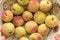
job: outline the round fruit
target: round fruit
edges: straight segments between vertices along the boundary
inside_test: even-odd
[[[2,26],[2,32],[7,36],[11,36],[14,32],[15,28],[13,24],[11,23],[4,23]]]
[[[11,11],[15,14],[13,15],[19,15],[23,13],[24,12],[24,8],[17,3],[13,4],[13,6],[11,7]]]
[[[37,12],[39,8],[39,2],[35,0],[31,0],[28,5],[28,10],[32,12]]]
[[[23,25],[24,21],[22,17],[20,16],[15,16],[13,19],[13,23],[15,26],[19,26]]]
[[[45,23],[49,28],[56,27],[58,24],[58,20],[57,16],[53,15],[48,15],[45,21]]]
[[[40,24],[44,23],[46,16],[44,12],[38,11],[34,14],[34,21],[39,24]]]
[[[38,33],[32,33],[29,38],[31,40],[43,40],[43,37]]]
[[[9,10],[5,10],[2,14],[2,20],[5,22],[10,22],[13,18],[13,13]]]
[[[26,31],[25,31],[24,27],[20,26],[16,28],[15,31],[15,35],[17,38],[21,38],[21,37],[26,35]]]
[[[29,2],[29,0],[17,0],[20,5],[27,5]]]
[[[36,32],[38,27],[38,26],[34,21],[30,21],[25,24],[25,28],[28,34],[29,33],[30,34]]]
[[[44,12],[45,12],[49,11],[52,7],[52,4],[50,0],[42,0],[40,3],[40,10]]]
[[[49,28],[44,24],[40,24],[42,25],[39,25],[38,29],[38,33],[42,35],[43,36],[47,35],[49,31]]]
[[[31,12],[27,11],[25,11],[22,16],[25,21],[29,21],[33,18],[33,14]]]

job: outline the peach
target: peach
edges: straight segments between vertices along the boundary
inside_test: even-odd
[[[2,26],[2,32],[7,36],[9,36],[13,35],[13,34],[15,30],[15,28],[13,24],[11,23],[4,23]]]
[[[13,6],[11,7],[11,11],[15,14],[13,15],[19,15],[23,13],[24,12],[24,8],[20,5],[17,3],[13,4]]]
[[[31,0],[28,5],[28,10],[32,12],[37,12],[39,8],[39,2],[35,0]]]
[[[17,0],[20,5],[27,5],[29,2],[29,0]]]
[[[13,18],[13,13],[9,10],[5,10],[4,12],[3,10],[2,16],[2,20],[5,22],[10,22]]]
[[[25,11],[22,16],[25,21],[29,21],[33,18],[33,14],[31,12],[27,11]]]
[[[47,35],[49,31],[49,28],[44,24],[40,24],[42,25],[39,25],[38,29],[38,33],[42,35],[43,36]]]
[[[32,33],[29,38],[31,40],[43,40],[42,34],[41,36],[39,33]]]
[[[40,3],[40,10],[44,12],[45,12],[49,11],[52,7],[52,4],[50,0],[42,0]]]
[[[29,34],[33,33],[37,31],[38,25],[33,21],[29,21],[25,24],[25,28],[28,34]]]
[[[21,37],[20,40],[30,40],[26,37]]]
[[[26,35],[26,32],[24,28],[25,27],[19,26],[15,29],[15,35],[17,38],[21,38],[21,37]]]
[[[45,21],[45,24],[50,28],[56,27],[58,24],[58,20],[57,16],[53,15],[48,15]]]
[[[16,27],[17,26],[23,25],[24,21],[22,17],[20,16],[15,16],[13,19],[13,23]]]
[[[41,11],[37,11],[34,15],[34,21],[39,24],[40,24],[44,23],[46,16],[46,14],[45,13]]]

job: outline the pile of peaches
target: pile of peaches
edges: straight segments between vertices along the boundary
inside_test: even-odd
[[[39,2],[40,1],[34,0],[17,0],[17,2],[12,5],[10,10],[4,10],[2,14],[2,20],[3,24],[2,27],[2,31],[5,35],[9,37],[10,36],[14,35],[16,37],[20,39],[18,40],[43,40],[44,36],[46,36],[48,33],[50,29],[55,27],[58,26],[58,20],[57,16],[53,15],[48,15],[47,12],[51,10],[53,8],[52,5],[52,4],[50,0],[43,0]],[[26,35],[29,35],[29,38],[26,37]]]

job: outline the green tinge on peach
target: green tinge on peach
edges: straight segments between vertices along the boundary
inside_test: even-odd
[[[22,16],[25,21],[29,21],[32,20],[33,16],[33,14],[31,12],[27,11],[25,11]]]
[[[37,12],[39,8],[39,2],[35,0],[31,0],[28,5],[28,10],[32,12]]]
[[[42,34],[41,36],[39,33],[32,33],[29,38],[31,40],[43,40]]]
[[[44,24],[40,24],[42,25],[39,25],[38,29],[38,33],[39,33],[43,36],[47,35],[49,31],[49,28]]]
[[[48,15],[45,21],[45,24],[50,28],[56,27],[58,24],[58,20],[57,16],[53,15]]]
[[[38,26],[34,21],[30,21],[25,24],[25,28],[28,34],[35,33],[37,30]]]
[[[19,26],[15,29],[15,35],[17,38],[21,38],[21,37],[26,35],[26,32],[24,28],[25,27]]]
[[[16,26],[20,26],[24,24],[24,21],[22,17],[20,16],[15,16],[13,19],[13,24]]]
[[[29,0],[17,0],[20,5],[27,5],[29,2]]]
[[[13,34],[15,30],[15,28],[13,24],[11,23],[4,23],[2,26],[2,32],[7,36],[9,36],[13,35]]]
[[[45,13],[41,11],[37,11],[34,15],[34,21],[39,24],[40,24],[44,23],[46,16],[46,14]]]
[[[2,20],[5,22],[10,22],[13,18],[13,13],[9,10],[5,10],[4,12],[3,10],[2,16]]]
[[[11,7],[11,11],[15,14],[13,15],[19,15],[23,13],[24,12],[24,8],[20,5],[17,3],[13,4],[13,6]]]

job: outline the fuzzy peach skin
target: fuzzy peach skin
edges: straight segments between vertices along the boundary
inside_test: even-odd
[[[17,0],[20,5],[27,5],[29,2],[29,0]]]
[[[25,27],[19,26],[15,29],[15,35],[17,38],[21,38],[21,37],[26,35],[26,32],[24,28]]]
[[[44,24],[40,24],[42,25],[39,25],[38,29],[38,33],[42,35],[43,36],[47,35],[49,31],[49,28]]]
[[[24,21],[22,17],[20,16],[15,16],[13,19],[13,24],[16,26],[20,26],[24,24]]]
[[[29,38],[29,40],[43,40],[42,34],[41,36],[39,33],[32,33]]]
[[[41,11],[37,11],[34,15],[34,21],[39,24],[40,24],[44,23],[46,16],[46,14],[45,13]]]
[[[15,30],[15,28],[13,24],[11,23],[4,23],[2,26],[2,32],[7,36],[9,36],[13,35],[13,34]]]
[[[28,9],[29,11],[34,12],[38,11],[39,7],[39,2],[35,0],[31,0],[28,5]]]
[[[22,37],[18,40],[30,40],[26,37]]]
[[[50,28],[56,27],[58,24],[58,20],[57,16],[53,15],[48,15],[46,19],[45,20],[45,24]]]
[[[52,4],[50,0],[42,0],[40,3],[40,10],[44,12],[45,12],[49,11],[52,7]]]
[[[13,18],[13,13],[9,10],[5,10],[4,12],[3,10],[2,16],[2,20],[5,22],[10,22]]]
[[[33,14],[31,12],[27,11],[25,11],[22,16],[25,21],[29,21],[32,20],[33,16]]]
[[[15,14],[13,15],[19,15],[23,13],[24,12],[24,8],[20,5],[17,3],[13,4],[13,6],[11,7],[11,11]]]
[[[38,25],[33,21],[29,21],[25,24],[25,28],[28,34],[29,34],[33,33],[37,31]]]

